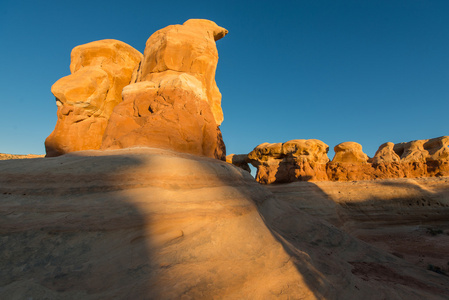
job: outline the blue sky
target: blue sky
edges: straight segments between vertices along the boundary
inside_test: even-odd
[[[333,156],[332,147],[347,140],[360,143],[370,157],[384,141],[399,142],[449,135],[449,1],[414,0],[404,1],[350,1],[128,1],[38,1],[2,0],[0,4],[0,102],[0,153],[33,154],[45,154],[44,141],[56,125],[56,103],[49,87],[58,79],[69,74],[70,52],[73,47],[96,40],[111,38],[120,40],[143,52],[146,40],[155,31],[171,24],[181,24],[189,18],[202,18],[212,20],[229,30],[229,34],[217,43],[219,58],[216,80],[222,94],[222,105],[225,119],[221,127],[228,153],[247,153],[262,142],[283,142],[293,139],[320,139],[331,147],[329,157]]]

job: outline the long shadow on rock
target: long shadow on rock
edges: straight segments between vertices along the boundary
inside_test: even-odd
[[[381,186],[381,182],[371,182],[374,193],[371,196],[363,182],[334,183],[330,182],[320,183],[300,182],[282,185],[274,185],[266,187],[278,197],[259,204],[259,210],[273,234],[293,257],[300,273],[311,275],[308,282],[314,289],[318,298],[329,299],[358,299],[374,295],[378,298],[401,299],[408,297],[419,299],[426,297],[441,299],[449,292],[446,278],[437,274],[430,274],[423,268],[401,259],[381,249],[365,243],[336,227],[346,227],[347,223],[353,223],[353,227],[358,226],[363,227],[366,222],[373,221],[369,211],[364,211],[363,207],[369,205],[372,211],[383,214],[381,219],[390,214],[395,215],[397,224],[403,222],[392,209],[397,203],[389,204],[396,199],[381,199],[381,192],[376,199],[376,190]],[[404,200],[411,194],[405,194],[395,200]],[[310,265],[315,266],[315,274],[310,273]],[[357,188],[364,189],[363,193],[356,194]],[[407,184],[402,186],[406,190],[412,187]],[[392,183],[386,183],[393,185],[393,192],[397,187]],[[370,226],[375,226],[373,222]]]
[[[0,162],[0,240],[0,299],[140,299],[147,298],[151,293],[147,285],[153,275],[151,271],[153,262],[150,250],[150,243],[145,237],[145,228],[150,220],[123,190],[130,185],[130,181],[122,175],[140,165],[140,160],[130,157],[103,157],[66,155],[57,158],[5,161]]]

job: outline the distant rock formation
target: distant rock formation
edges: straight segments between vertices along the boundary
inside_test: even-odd
[[[247,155],[245,154],[241,154],[239,155],[235,154],[231,154],[226,156],[226,162],[227,162],[234,165],[239,167],[244,170],[248,172],[252,172],[251,171],[249,164],[249,159]]]
[[[55,129],[47,138],[45,142],[46,153],[48,157],[56,156],[75,151],[100,148],[105,130],[111,114],[115,106],[122,101],[122,88],[129,84],[133,71],[141,60],[142,54],[132,47],[120,41],[114,40],[101,40],[75,47],[72,51],[70,69],[72,74],[60,79],[52,86],[51,91],[55,95],[58,108],[57,113],[58,118]]]
[[[4,160],[19,159],[27,159],[44,157],[44,155],[28,154],[24,155],[8,154],[4,153],[0,153],[0,160]]]
[[[256,180],[263,184],[291,182],[296,181],[341,181],[364,180],[392,178],[407,178],[445,176],[449,176],[449,135],[436,138],[424,140],[417,140],[405,143],[394,144],[390,142],[381,145],[373,158],[369,158],[362,150],[362,146],[354,142],[344,142],[334,147],[335,155],[330,163],[327,156],[328,146],[319,140],[294,140],[284,143],[269,144],[265,143],[259,145],[247,156],[250,163],[257,168]]]
[[[58,121],[55,129],[46,141],[47,156],[55,156],[74,151],[96,149],[115,149],[139,146],[150,146],[221,159],[225,159],[226,152],[219,126],[223,120],[223,113],[221,107],[221,96],[215,81],[215,72],[218,60],[218,54],[215,41],[225,36],[229,32],[211,21],[195,19],[186,21],[183,25],[172,25],[158,31],[149,38],[143,55],[130,46],[118,41],[110,40],[99,41],[76,47],[72,52],[71,70],[72,74],[59,80],[53,85],[52,90],[57,99],[58,109]]]
[[[372,168],[368,161],[369,157],[362,151],[362,146],[355,142],[343,142],[334,147],[335,155],[332,161],[327,166],[327,173],[330,180],[337,181],[366,180],[372,178]]]
[[[326,168],[326,164],[329,160],[327,156],[328,149],[328,145],[318,140],[313,139],[309,140],[299,139],[289,141],[285,143],[278,143],[274,144],[264,143],[256,147],[248,156],[250,163],[257,168],[256,180],[264,184],[285,182],[289,182],[298,180],[313,181],[327,180]]]

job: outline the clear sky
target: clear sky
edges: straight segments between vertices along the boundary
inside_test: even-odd
[[[45,154],[44,141],[56,125],[56,103],[49,89],[59,78],[69,75],[70,53],[73,47],[96,40],[113,38],[125,42],[142,52],[149,36],[157,30],[172,24],[181,24],[192,17],[208,19],[229,30],[229,34],[217,42],[219,57],[216,80],[222,94],[222,106],[225,119],[221,127],[228,153],[247,153],[262,142],[283,142],[293,139],[320,139],[331,147],[330,159],[334,145],[346,141],[359,142],[367,154],[372,157],[380,144],[388,141],[396,143],[411,140],[431,138],[449,134],[449,1],[415,0],[400,1],[386,0],[235,1],[50,1],[0,0],[0,6],[0,129],[0,152],[19,154]]]

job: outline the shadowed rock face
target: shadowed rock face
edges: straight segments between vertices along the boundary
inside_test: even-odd
[[[340,184],[354,184],[334,182],[319,193],[315,188],[305,202],[295,201],[303,196],[304,188],[292,191],[300,195],[291,201],[287,184],[286,195],[278,198],[257,182],[245,171],[219,160],[154,148],[134,148],[108,151],[83,151],[54,158],[0,161],[0,226],[2,233],[0,237],[0,299],[248,299],[369,299],[374,295],[381,299],[443,299],[448,293],[448,277],[426,270],[367,244],[313,216],[323,210],[328,217],[335,202],[324,199],[321,194],[335,195],[345,203],[348,195]],[[350,215],[371,220],[357,209]],[[382,189],[374,188],[371,192],[382,195]],[[369,191],[360,187],[359,192],[369,196]],[[377,269],[386,271],[378,276]],[[370,272],[362,272],[367,265]],[[437,207],[431,216],[437,216]],[[382,213],[371,208],[378,216]],[[314,212],[309,209],[319,206]]]
[[[55,129],[46,140],[45,144],[47,156],[56,156],[70,152],[89,149],[99,149],[102,143],[103,135],[113,109],[122,99],[121,95],[123,87],[129,84],[133,71],[142,58],[142,54],[127,44],[116,40],[100,40],[76,47],[72,50],[70,70],[72,74],[62,78],[55,83],[51,89],[56,98],[58,107],[57,114],[58,118]]]
[[[226,162],[230,163],[248,172],[251,172],[251,170],[248,163],[249,163],[249,161],[248,156],[244,154],[239,155],[233,154],[231,154],[226,156]]]
[[[58,120],[55,130],[46,140],[47,156],[55,156],[74,151],[94,149],[114,149],[141,146],[151,146],[225,160],[225,148],[219,126],[223,120],[221,105],[221,96],[215,81],[215,72],[218,60],[218,54],[215,41],[225,36],[228,31],[211,21],[195,19],[186,21],[183,25],[172,25],[158,31],[148,39],[143,57],[139,52],[122,42],[111,40],[99,41],[76,47],[72,52],[71,75],[63,78],[54,84],[52,91],[58,99]]]
[[[362,150],[362,146],[354,142],[344,142],[334,147],[335,155],[332,161],[327,160],[328,146],[319,140],[295,140],[285,143],[278,143],[274,144],[264,143],[257,146],[253,151],[248,154],[248,161],[257,168],[256,180],[263,184],[299,181],[337,181],[368,180],[380,178],[408,178],[442,176],[449,176],[449,136],[445,136],[426,140],[418,140],[405,143],[394,144],[389,142],[381,145],[373,158],[369,158]]]

